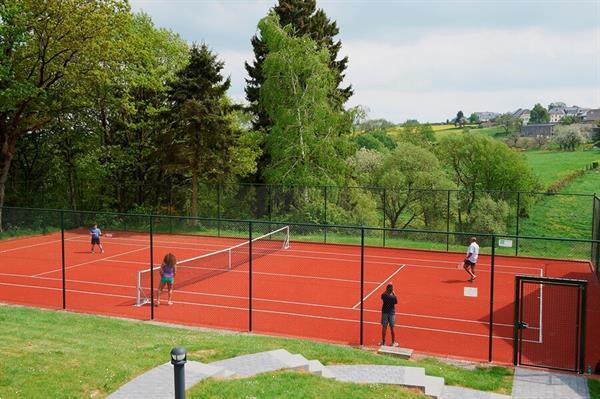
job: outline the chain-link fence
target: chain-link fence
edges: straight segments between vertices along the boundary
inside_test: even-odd
[[[22,207],[27,206],[90,209],[114,209],[175,215],[197,215],[207,218],[245,220],[265,220],[342,225],[354,225],[401,229],[401,228],[458,232],[469,231],[480,233],[500,232],[505,234],[539,236],[561,236],[588,239],[592,230],[593,194],[584,194],[548,192],[523,192],[484,190],[453,190],[395,189],[380,187],[314,186],[293,186],[233,183],[229,184],[198,184],[197,200],[193,205],[191,190],[188,186],[161,182],[146,196],[140,195],[148,188],[142,183],[127,190],[117,182],[105,190],[98,190],[103,182],[87,181],[77,186],[77,192],[73,193],[67,188],[61,188],[66,195],[58,196],[49,194],[42,183],[20,184],[7,191],[6,204]],[[491,206],[495,212],[488,212]]]
[[[256,221],[19,208],[4,207],[2,211],[2,238],[0,245],[0,300],[5,302],[124,317],[318,339],[356,345],[376,346],[381,340],[381,295],[387,284],[393,284],[398,298],[395,333],[401,345],[425,352],[510,363],[513,354],[514,300],[514,278],[519,275],[590,279],[592,264],[597,264],[599,241],[567,238],[553,238],[430,230],[400,229],[289,222],[265,219]],[[467,246],[472,236],[478,237],[479,257],[475,270],[477,279],[470,283],[463,265]],[[175,254],[177,265],[172,295],[159,270],[167,254]],[[101,230],[100,246],[92,242],[94,224]],[[600,349],[590,344],[590,360]],[[590,316],[589,332],[599,328]],[[594,221],[598,221],[599,204],[596,198]],[[335,202],[339,193],[326,194]],[[538,298],[536,304],[543,307],[543,299]],[[276,206],[285,206],[285,197]]]

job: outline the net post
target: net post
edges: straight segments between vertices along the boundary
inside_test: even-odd
[[[60,213],[61,237],[61,257],[62,279],[62,308],[66,310],[66,274],[65,253],[65,237],[64,232],[65,234],[64,217],[64,210],[61,210]]]
[[[249,283],[248,300],[249,322],[248,329],[250,333],[252,330],[252,273],[252,241],[253,225],[251,221],[248,224],[248,233],[249,251],[248,255],[249,259],[248,258],[249,270],[249,277],[248,279]]]
[[[361,246],[360,267],[361,271],[360,286],[360,346],[364,346],[364,246],[364,226],[361,230]]]
[[[139,270],[137,273],[136,292],[136,306],[141,306],[141,273]]]
[[[151,316],[151,320],[154,320],[154,274],[153,245],[153,218],[150,214],[149,218],[149,222],[150,244],[150,303],[151,311],[150,309]]]
[[[493,314],[494,306],[494,288],[495,266],[495,250],[496,236],[492,234],[491,262],[490,285],[490,307],[489,311],[490,315],[489,320],[489,339],[488,358],[488,362],[492,362],[493,340],[493,326],[494,312]]]

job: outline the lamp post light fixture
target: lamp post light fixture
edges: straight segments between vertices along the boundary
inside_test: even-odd
[[[184,366],[187,360],[187,354],[185,349],[181,347],[176,347],[171,350],[171,362],[174,366],[174,377],[175,399],[185,399],[185,379]]]

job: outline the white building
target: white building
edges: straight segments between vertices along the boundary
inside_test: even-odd
[[[558,123],[566,116],[565,109],[563,108],[552,108],[549,112],[550,119],[550,123]]]

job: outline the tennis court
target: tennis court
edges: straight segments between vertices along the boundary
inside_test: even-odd
[[[89,231],[84,228],[64,230],[64,239],[59,232],[0,241],[0,300],[5,302],[90,313],[183,324],[315,339],[346,344],[376,346],[380,339],[380,296],[387,283],[393,282],[398,298],[396,332],[400,345],[424,352],[486,361],[490,352],[494,361],[504,363],[512,362],[515,292],[515,276],[524,275],[589,279],[588,328],[586,352],[590,359],[597,359],[600,352],[594,332],[598,327],[598,285],[588,262],[541,259],[495,255],[494,260],[494,293],[491,297],[491,255],[481,254],[475,282],[468,283],[466,274],[459,265],[464,254],[361,245],[360,234],[349,234],[345,244],[306,242],[296,226],[266,225],[253,235],[251,250],[247,233],[232,234],[228,237],[118,231],[102,237],[105,253],[90,253]],[[150,306],[150,264],[158,266],[166,252],[173,252],[179,261],[173,305]],[[551,339],[557,321],[553,321],[552,304],[545,304],[543,292],[531,291],[527,307],[534,317],[525,333],[524,340],[530,347]],[[153,285],[158,286],[159,278],[155,271]]]

